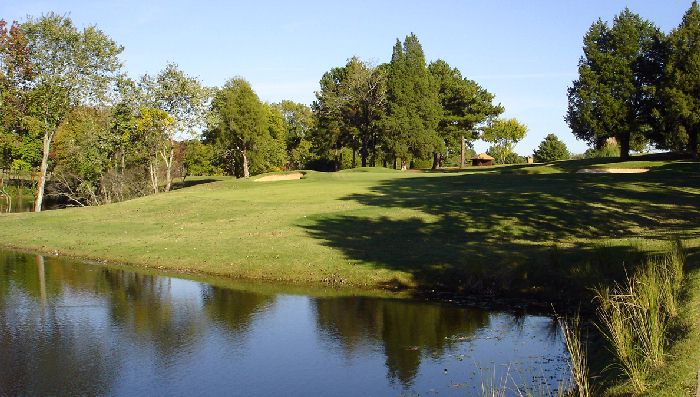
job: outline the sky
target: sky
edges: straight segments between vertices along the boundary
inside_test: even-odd
[[[356,56],[377,64],[389,61],[395,40],[414,32],[421,42],[428,61],[442,59],[491,92],[506,109],[504,117],[514,117],[528,126],[528,135],[515,148],[520,155],[529,155],[548,133],[554,133],[562,139],[573,153],[581,153],[587,149],[585,142],[576,140],[564,120],[567,104],[567,89],[577,77],[577,65],[582,53],[582,39],[590,25],[598,19],[609,21],[626,7],[655,23],[665,33],[679,24],[691,1],[665,0],[622,1],[614,0],[526,0],[516,1],[460,0],[428,1],[424,0],[350,1],[282,1],[92,0],[76,1],[0,0],[0,19],[24,21],[27,15],[38,16],[52,11],[69,16],[79,28],[94,24],[125,48],[121,56],[126,72],[135,78],[145,73],[156,74],[169,62],[176,62],[184,72],[211,86],[222,86],[228,79],[239,76],[248,80],[263,101],[275,102],[287,99],[307,104],[312,103],[321,76],[332,67],[343,66],[349,57]],[[478,142],[475,149],[485,151],[486,143]]]

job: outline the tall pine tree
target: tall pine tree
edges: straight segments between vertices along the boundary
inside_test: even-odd
[[[440,105],[442,110],[438,125],[438,133],[443,140],[445,145],[450,149],[460,148],[461,156],[460,166],[464,168],[464,139],[471,141],[476,138],[478,126],[487,122],[501,114],[504,110],[502,106],[493,104],[494,96],[475,82],[463,77],[457,68],[453,68],[444,61],[440,59],[431,63],[428,67],[431,74],[438,84]],[[436,150],[434,155],[433,168],[438,168],[442,161],[442,154]]]
[[[441,109],[438,94],[438,85],[429,73],[421,45],[416,36],[412,34],[405,38],[403,45],[398,39],[394,47],[387,78],[387,112],[382,121],[384,132],[383,138],[385,151],[396,160],[400,160],[402,170],[406,170],[409,158],[426,158],[444,145],[437,131],[438,122],[441,114]]]

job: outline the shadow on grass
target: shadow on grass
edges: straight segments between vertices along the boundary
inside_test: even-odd
[[[544,174],[540,175],[476,174],[405,178],[384,181],[366,194],[355,194],[342,198],[376,208],[375,215],[332,214],[323,216],[303,225],[310,235],[343,252],[348,258],[373,264],[377,267],[405,272],[411,275],[418,289],[437,289],[461,293],[481,293],[520,296],[524,294],[549,299],[577,301],[590,293],[589,288],[623,278],[647,251],[661,248],[652,241],[679,238],[686,239],[700,237],[700,163],[689,163],[683,166],[663,167],[645,174]],[[386,210],[396,208],[417,210],[427,216],[397,219]]]
[[[198,179],[188,179],[184,181],[179,181],[173,182],[172,190],[177,190],[190,187],[196,186],[198,185],[211,183],[220,181],[218,179],[208,178],[200,178],[202,179],[196,178]]]

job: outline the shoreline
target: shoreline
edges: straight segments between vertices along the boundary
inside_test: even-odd
[[[69,254],[53,249],[37,249],[17,246],[0,242],[0,250],[28,255],[40,255],[72,260],[91,265],[103,266],[123,270],[146,273],[154,273],[158,276],[179,278],[217,285],[243,284],[249,287],[253,284],[260,287],[280,290],[285,293],[298,294],[317,296],[313,292],[324,292],[332,290],[334,296],[362,296],[392,299],[404,299],[448,304],[463,307],[473,307],[486,310],[494,310],[506,312],[517,312],[526,311],[531,314],[551,316],[558,314],[573,314],[575,310],[567,310],[567,302],[556,302],[545,299],[537,299],[527,295],[517,296],[500,296],[496,294],[479,294],[475,293],[461,294],[453,291],[411,287],[395,288],[378,286],[358,285],[347,283],[334,283],[287,279],[255,278],[232,274],[225,274],[157,265],[151,265],[119,260],[106,259],[92,256]]]

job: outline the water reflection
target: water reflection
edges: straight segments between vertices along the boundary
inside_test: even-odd
[[[319,299],[314,300],[319,328],[326,335],[345,349],[346,353],[351,353],[371,340],[380,344],[386,355],[386,364],[389,378],[393,380],[398,379],[406,387],[410,387],[418,372],[422,355],[443,356],[447,348],[454,347],[456,341],[452,337],[459,334],[461,340],[473,335],[477,329],[489,326],[488,312],[476,309],[462,309],[434,304],[407,303],[394,301],[351,297],[353,298]]]
[[[482,368],[493,368],[501,376],[504,366],[515,363],[539,373],[560,371],[565,362],[560,337],[547,331],[549,319],[529,316],[518,317],[430,303],[358,297],[317,297],[253,292],[192,281],[80,263],[59,258],[36,256],[0,251],[0,395],[33,394],[75,395],[80,394],[198,394],[223,393],[237,395],[391,395],[437,391],[441,394],[471,395],[479,390]]]

